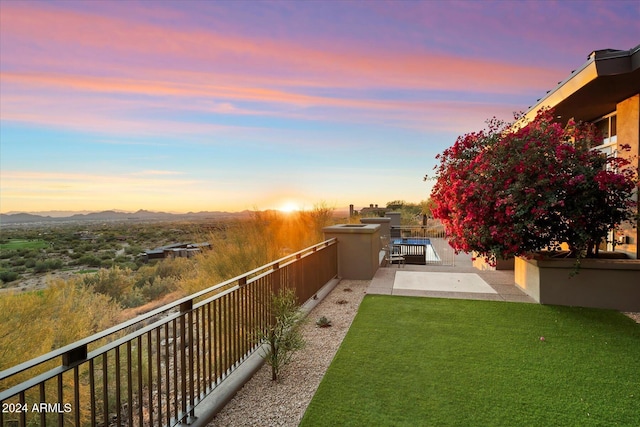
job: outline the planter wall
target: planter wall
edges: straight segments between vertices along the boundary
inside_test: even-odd
[[[640,311],[640,260],[630,259],[619,260],[615,259],[582,259],[578,275],[570,276],[574,269],[575,259],[530,260],[518,257],[515,260],[515,282],[522,290],[538,302],[544,304],[601,308],[612,309],[623,311]]]
[[[489,270],[493,271],[498,270],[514,270],[514,257],[507,260],[497,260],[495,266],[488,263],[483,256],[480,256],[474,252],[472,255],[473,259],[472,263],[473,267],[479,270]]]

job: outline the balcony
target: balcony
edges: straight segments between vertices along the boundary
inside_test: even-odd
[[[473,268],[469,255],[451,255],[450,261],[400,265],[380,265],[382,246],[378,227],[349,227],[343,234],[175,302],[105,331],[0,373],[0,404],[29,410],[0,413],[0,426],[53,425],[132,426],[163,425],[207,425],[218,412],[212,425],[227,425],[238,399],[225,406],[236,391],[260,369],[262,361],[257,351],[260,346],[251,333],[269,323],[268,301],[270,294],[283,287],[295,289],[299,300],[312,319],[321,312],[310,310],[322,300],[348,314],[333,327],[334,338],[321,340],[320,345],[307,349],[311,364],[298,372],[295,383],[308,389],[306,395],[311,396],[346,332],[364,294],[414,296],[518,302],[534,302],[514,285],[512,273],[503,271],[479,271]],[[370,237],[359,257],[351,258],[349,262],[370,264],[373,254],[378,262],[370,278],[353,278],[338,274],[348,248],[348,235],[363,243],[355,230],[363,231]],[[268,420],[267,410],[261,410],[259,405],[274,406],[275,396],[265,397],[264,392],[256,388],[259,396],[252,396],[248,390],[240,400],[253,402],[251,411],[241,409],[245,416],[254,416],[263,421]],[[286,425],[297,424],[308,404],[300,400],[283,416],[292,417]],[[401,235],[415,236],[425,230],[400,228]],[[33,411],[33,404],[48,403],[47,411]],[[284,399],[290,401],[293,394],[283,385]],[[278,386],[267,393],[277,393]]]
[[[358,306],[364,295],[431,296],[429,297],[534,302],[513,284],[513,275],[503,271],[479,271],[473,268],[470,256],[461,254],[455,257],[455,265],[430,265],[408,264],[403,267],[395,265],[382,265],[371,280],[342,280],[321,303],[309,313],[309,323],[305,327],[305,334],[310,338],[307,347],[301,351],[294,364],[286,371],[282,384],[275,386],[271,383],[267,367],[257,373],[245,386],[240,393],[229,402],[208,426],[213,427],[235,425],[298,425],[327,368],[331,363],[346,333],[352,329],[350,325],[358,310]],[[398,288],[394,286],[395,276],[407,272],[428,276],[432,273],[441,274],[479,274],[497,293],[472,293]],[[316,327],[314,322],[323,315],[333,320],[333,326],[325,330]]]

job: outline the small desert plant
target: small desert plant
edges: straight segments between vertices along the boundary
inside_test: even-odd
[[[258,331],[258,338],[267,344],[267,348],[263,352],[262,356],[267,364],[272,367],[272,380],[277,381],[283,368],[291,362],[295,352],[303,348],[305,344],[303,336],[300,330],[302,313],[300,313],[295,294],[292,290],[282,290],[271,297],[271,307],[273,319],[271,325],[266,328],[266,331]]]
[[[323,328],[330,327],[331,325],[331,320],[324,316],[322,316],[316,321],[316,325],[319,327]]]

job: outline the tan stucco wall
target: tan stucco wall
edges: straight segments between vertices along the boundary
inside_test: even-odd
[[[379,231],[380,235],[379,243],[380,243],[379,247],[379,251],[382,251],[385,243],[388,244],[390,237],[390,218],[377,218],[363,218],[359,221],[364,224],[378,224],[380,227]]]
[[[380,263],[379,259],[380,247],[380,224],[340,224],[323,228],[324,239],[338,238],[338,276],[344,279],[365,280],[371,280],[376,272]]]
[[[506,259],[508,260],[498,259],[496,260],[495,265],[492,265],[485,260],[485,257],[481,256],[474,252],[472,254],[472,266],[477,269],[482,271],[489,270],[487,271],[506,270],[514,270],[514,258]]]
[[[631,145],[631,151],[618,151],[619,155],[632,159],[634,167],[636,171],[639,165],[640,149],[640,94],[635,95],[617,104],[617,145],[626,144]],[[616,246],[616,251],[623,252],[633,258],[640,258],[640,246],[639,242],[640,232],[640,228],[637,223],[635,229],[629,225],[623,226],[623,234],[629,238],[629,243]]]
[[[603,308],[625,311],[640,311],[640,260],[616,260],[582,259],[578,275],[570,275],[574,270],[575,259],[533,260],[528,260],[521,258],[515,258],[515,282],[521,289],[535,300],[543,304]]]

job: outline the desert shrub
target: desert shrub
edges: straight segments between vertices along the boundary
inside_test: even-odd
[[[18,279],[20,275],[16,272],[11,270],[3,270],[1,271],[0,272],[0,281],[3,283],[7,283]]]
[[[57,258],[53,258],[55,259],[50,259],[46,261],[48,265],[49,265],[51,269],[58,269],[62,268],[64,264],[62,260]]]
[[[155,275],[162,278],[169,277],[173,277],[178,278],[182,276],[192,270],[194,262],[190,259],[186,258],[170,258],[164,260],[156,265],[155,270]]]
[[[123,255],[119,255],[115,257],[113,261],[116,263],[122,263],[129,262],[131,258],[129,256]]]
[[[0,295],[0,370],[6,369],[114,325],[117,321],[118,307],[105,296],[97,294],[84,286],[78,281],[54,281],[49,288],[35,292],[4,294]],[[0,383],[0,389],[5,389],[22,378],[18,376],[12,384]]]
[[[47,265],[46,265],[45,261],[37,260],[39,261],[36,261],[34,266],[33,268],[35,273],[40,273],[48,271]]]
[[[130,293],[133,286],[133,277],[130,270],[126,269],[121,269],[117,266],[109,269],[100,269],[97,273],[89,275],[85,275],[82,280],[84,285],[92,289],[96,292],[108,296],[120,304],[129,292]]]
[[[212,250],[205,252],[197,257],[196,268],[186,277],[181,278],[180,287],[184,293],[189,294],[243,274],[256,268],[322,241],[323,237],[322,228],[333,223],[332,209],[320,204],[310,211],[293,212],[287,214],[275,211],[254,212],[249,218],[230,222],[224,230],[210,233],[207,240],[211,243]]]
[[[209,286],[244,273],[268,262],[279,258],[281,254],[275,242],[276,235],[280,224],[278,224],[276,214],[260,212],[255,214],[251,219],[236,221],[228,228],[223,236],[217,236],[212,239],[212,253],[201,258],[199,264],[199,273],[209,278]]]
[[[147,282],[145,285],[140,288],[140,292],[142,296],[146,302],[155,300],[174,291],[178,288],[178,282],[177,278],[173,277],[165,277],[163,278],[157,278],[151,282]]]
[[[55,282],[51,288],[35,292],[12,295],[6,299],[0,297],[0,365],[0,370],[22,362],[73,342],[113,325],[116,321],[117,308],[105,297],[91,292],[76,283]],[[59,360],[53,360],[33,371],[27,371],[0,383],[0,389],[5,389],[41,372],[50,369],[59,364]],[[80,375],[84,385],[79,388],[81,402],[89,402],[86,365],[80,368]],[[25,394],[25,402],[36,402],[40,400],[37,389],[32,389]],[[40,425],[37,413],[29,413],[27,417],[27,425]],[[49,381],[44,385],[46,396],[54,396],[55,390],[54,382]],[[86,416],[89,412],[88,404],[83,407],[80,425],[88,425],[89,421]],[[65,375],[62,379],[65,392],[71,387],[72,375]],[[11,318],[3,316],[6,306],[11,306]],[[56,419],[47,417],[48,425],[56,425]]]
[[[333,326],[332,325],[332,321],[325,316],[321,316],[316,322],[316,325],[321,328],[325,328]]]
[[[100,266],[101,268],[108,269],[114,266],[114,264],[113,260],[109,259],[105,259],[101,261]]]
[[[136,288],[127,290],[127,292],[123,293],[119,299],[120,304],[124,308],[131,308],[138,307],[146,303],[148,300],[145,298],[140,289],[134,289]]]
[[[101,260],[93,255],[84,255],[78,259],[77,262],[78,265],[86,265],[90,267],[100,267],[101,265]]]
[[[303,336],[300,329],[302,316],[297,303],[297,299],[293,290],[285,289],[272,296],[271,301],[271,314],[273,318],[272,323],[264,330],[258,331],[258,339],[266,343],[266,350],[262,351],[262,356],[267,364],[271,367],[273,381],[278,380],[282,371],[291,361],[295,352],[303,348],[305,344]]]
[[[50,259],[35,261],[34,272],[38,273],[50,271],[62,268],[63,264],[62,260],[55,258]]]
[[[134,262],[129,260],[129,261],[115,264],[118,265],[120,268],[127,269],[134,271],[138,269],[139,267],[139,265]]]
[[[142,252],[143,252],[143,250],[141,246],[137,245],[131,245],[126,247],[125,248],[125,253],[134,256]]]
[[[27,248],[18,248],[16,251],[17,254],[22,257],[36,257],[38,253],[37,252],[37,251]]]
[[[140,267],[137,271],[135,276],[135,280],[134,287],[143,287],[148,283],[152,284],[155,279],[156,265],[151,265],[145,264]]]

